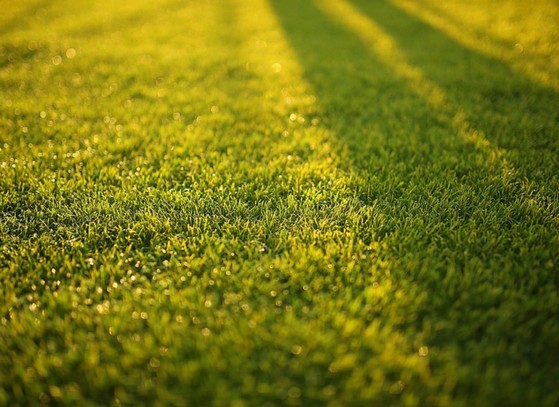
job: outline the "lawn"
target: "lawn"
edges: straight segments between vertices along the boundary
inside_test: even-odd
[[[433,0],[141,0],[131,2],[68,0],[0,0],[0,406],[30,405],[105,406],[139,405],[186,406],[547,406],[559,405],[559,6],[555,0],[488,0],[440,2]]]

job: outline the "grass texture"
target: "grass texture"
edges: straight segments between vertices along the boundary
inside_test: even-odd
[[[504,0],[439,2],[430,0],[260,0],[0,1],[0,405],[353,406],[556,406],[559,402],[559,40],[557,1]]]

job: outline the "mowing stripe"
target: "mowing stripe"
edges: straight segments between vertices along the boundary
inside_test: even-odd
[[[472,31],[472,24],[469,13],[475,12],[476,7],[467,2],[461,9],[458,3],[456,11],[440,6],[443,4],[426,1],[406,0],[392,0],[391,3],[411,14],[419,17],[433,26],[445,32],[457,41],[471,49],[478,50],[490,56],[495,57],[509,64],[517,70],[526,74],[532,79],[559,92],[559,79],[551,67],[559,61],[557,43],[554,52],[554,60],[545,65],[533,61],[534,56],[539,56],[542,60],[547,59],[541,49],[531,49],[525,50],[523,44],[517,43],[510,47],[503,46],[504,39],[485,35],[481,38]],[[539,14],[545,14],[551,20],[559,18],[558,8],[549,9],[549,4],[532,4],[530,8],[538,10]],[[530,28],[541,33],[546,28],[557,36],[557,23],[552,28],[542,27],[543,21],[538,21],[538,26],[534,25]],[[532,58],[519,57],[523,52],[529,52]],[[467,15],[459,15],[462,10]],[[500,13],[503,5],[498,8]],[[538,55],[538,51],[543,54]]]
[[[482,130],[475,128],[470,122],[463,111],[449,99],[442,88],[428,79],[420,69],[411,65],[407,60],[405,54],[391,36],[387,33],[376,23],[349,2],[345,0],[316,0],[316,4],[333,20],[339,22],[348,30],[354,33],[362,42],[400,77],[407,82],[408,88],[422,98],[444,122],[450,125],[465,142],[474,146],[486,155],[488,161],[497,165],[501,168],[501,175],[504,181],[516,177],[516,171],[513,165],[506,160],[506,151],[492,144]],[[528,187],[528,181],[522,184],[522,192],[528,196],[532,195]],[[546,209],[537,202],[533,202],[541,213],[545,213]]]

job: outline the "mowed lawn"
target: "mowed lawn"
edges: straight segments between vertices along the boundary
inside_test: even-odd
[[[454,0],[136,0],[131,2],[71,0],[0,0],[0,406],[31,405],[104,406],[525,406],[549,407],[559,405],[559,4],[554,0]]]

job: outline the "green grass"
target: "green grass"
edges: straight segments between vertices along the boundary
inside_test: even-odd
[[[559,122],[557,25],[539,20],[559,12],[554,0],[540,1],[534,6],[520,1],[455,2],[442,12],[433,1],[419,13],[409,1],[323,0],[239,0],[115,2],[0,0],[0,405],[355,406],[556,406],[559,401]],[[451,29],[466,7],[473,31]],[[499,6],[506,18],[484,30],[485,24]],[[522,41],[525,54],[511,52]]]

